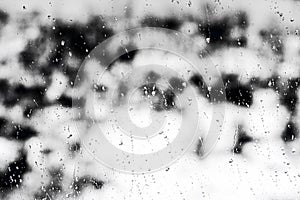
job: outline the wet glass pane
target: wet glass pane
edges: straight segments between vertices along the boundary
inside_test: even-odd
[[[300,1],[295,0],[279,1],[262,1],[256,0],[234,1],[221,0],[213,1],[191,0],[180,1],[144,0],[105,1],[35,0],[30,1],[0,0],[0,200],[59,200],[63,199],[88,200],[143,200],[256,199],[300,199],[299,87],[300,83]]]

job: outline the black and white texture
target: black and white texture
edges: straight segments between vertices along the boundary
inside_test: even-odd
[[[216,1],[189,0],[185,1],[160,1],[156,0],[142,1],[73,1],[69,0],[61,1],[19,1],[1,0],[0,5],[0,199],[16,200],[43,199],[93,199],[97,200],[128,199],[190,199],[300,199],[300,189],[299,94],[300,74],[300,1],[261,1],[257,0],[233,1],[222,0]],[[200,55],[202,60],[210,58],[220,73],[225,87],[226,101],[220,102],[211,101],[209,88],[200,74],[192,73],[187,81],[175,77],[168,79],[173,89],[166,87],[154,87],[161,77],[158,71],[149,69],[141,76],[150,83],[139,87],[141,96],[154,93],[153,97],[154,103],[153,109],[157,112],[171,112],[180,108],[174,96],[183,94],[190,86],[197,91],[201,104],[201,129],[207,129],[210,110],[216,106],[225,105],[225,117],[220,137],[213,151],[205,159],[200,159],[202,151],[200,142],[170,167],[153,173],[137,174],[126,174],[112,170],[100,164],[84,149],[80,139],[86,135],[89,128],[85,121],[74,119],[74,115],[79,109],[72,106],[72,100],[84,96],[74,84],[77,72],[82,62],[96,46],[115,34],[125,30],[139,27],[159,27],[182,32],[199,44],[208,55],[189,49],[188,53]],[[113,64],[102,85],[92,84],[91,91],[103,97],[99,101],[101,112],[96,116],[99,121],[103,120],[108,112],[105,95],[113,90],[119,91],[116,98],[122,96],[130,86],[120,81],[120,73],[135,64],[158,64],[166,60],[174,65],[174,70],[181,71],[181,63],[172,57],[160,52],[132,51],[122,56]],[[89,106],[89,96],[78,102],[82,107]],[[126,141],[116,141],[116,145],[127,146]],[[147,116],[144,111],[138,117],[147,120]]]

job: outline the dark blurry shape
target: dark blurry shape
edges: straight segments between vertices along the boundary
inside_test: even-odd
[[[237,11],[234,15],[233,19],[234,17],[233,24],[234,24],[240,28],[244,30],[248,28],[249,24],[249,22],[247,14],[245,11]]]
[[[170,77],[169,83],[171,86],[173,91],[179,93],[183,92],[183,91],[186,86],[186,84],[185,86],[186,82],[184,80],[177,77],[172,77],[171,79]]]
[[[0,79],[0,99],[4,97],[8,94],[9,86],[8,80],[4,79]]]
[[[50,177],[51,177],[49,182],[46,186],[42,186],[41,190],[37,192],[34,196],[35,199],[41,200],[46,199],[48,200],[56,198],[57,195],[62,192],[62,186],[63,174],[61,169],[52,169],[49,171]]]
[[[94,187],[96,189],[101,189],[104,183],[103,181],[100,181],[95,178],[94,178],[87,176],[83,176],[85,177],[78,178],[76,177],[72,185],[72,189],[74,190],[75,196],[76,196],[80,195],[81,191],[86,187],[90,185]]]
[[[294,123],[290,121],[291,122],[288,122],[285,128],[285,129],[281,135],[281,139],[285,142],[289,142],[294,141],[297,137],[298,139],[299,132],[298,128],[295,123]]]
[[[199,29],[200,33],[204,34],[205,38],[209,38],[209,43],[212,44],[218,44],[216,43],[223,44],[228,44],[230,40],[229,39],[230,30],[231,28],[229,22],[229,17],[225,17],[221,19],[216,21],[205,24],[206,25],[199,26]]]
[[[174,107],[175,105],[175,100],[176,96],[174,92],[170,89],[168,89],[166,90],[161,92],[160,104],[163,109],[168,110]]]
[[[193,74],[195,75],[192,75],[189,81],[189,82],[197,88],[200,94],[204,96],[205,98],[209,98],[210,97],[208,88],[202,76],[198,74]]]
[[[121,98],[125,96],[127,94],[128,90],[128,86],[125,86],[127,85],[123,82],[121,82],[118,86],[118,90],[119,98]]]
[[[40,152],[46,155],[48,155],[53,151],[51,149],[47,148],[43,150]]]
[[[245,107],[249,107],[252,105],[253,101],[252,88],[251,89],[250,85],[242,85],[238,80],[238,76],[234,74],[230,74],[226,75],[223,75],[223,80],[225,88],[226,94],[226,100],[236,105]]]
[[[74,86],[75,81],[78,71],[78,69],[76,68],[70,67],[69,65],[65,65],[64,69],[63,70],[64,75],[67,77],[68,77],[69,81],[68,79],[69,86]],[[79,69],[79,66],[78,67]]]
[[[147,16],[142,20],[141,25],[144,27],[157,27],[170,29],[174,30],[178,30],[182,24],[182,21],[179,20],[178,17],[160,18],[151,16]]]
[[[280,79],[278,76],[273,76],[271,77],[266,79],[252,78],[251,78],[250,82],[249,82],[251,86],[253,89],[256,88],[262,88],[267,89],[269,88],[274,90],[275,91],[279,91]]]
[[[134,49],[133,47],[120,47],[120,49],[118,51],[119,55],[120,53],[121,55],[117,60],[117,61],[122,62],[128,63],[129,62],[133,61],[134,58],[138,52],[138,50],[129,50],[133,48]]]
[[[152,103],[152,108],[157,111],[169,110],[175,107],[175,100],[176,96],[175,92],[173,88],[171,88],[164,90],[159,89],[159,86],[152,82],[149,82],[149,83],[142,85],[140,88],[141,91],[143,96],[150,98],[152,97],[156,97],[159,99],[154,99]]]
[[[66,23],[57,19],[55,25],[55,30],[52,31],[50,36],[55,49],[52,52],[49,57],[51,63],[58,67],[58,69],[62,68],[64,72],[67,71],[65,74],[69,77],[70,83],[74,83],[76,74],[76,70],[73,72],[68,65],[66,61],[68,59],[73,59],[73,57],[82,61],[95,47],[113,34],[113,31],[106,26],[103,20],[99,17],[93,17],[89,22],[85,24],[77,23]]]
[[[7,24],[8,22],[9,16],[5,11],[1,10],[0,11],[0,23],[3,24]]]
[[[169,110],[175,107],[175,99],[176,95],[171,91],[173,90],[168,89],[165,91],[159,91],[159,92],[157,96],[159,97],[158,101],[153,103],[153,108],[154,110],[160,112],[158,111]]]
[[[280,31],[279,31],[275,29],[271,29],[265,30],[267,29],[260,31],[260,36],[262,37],[263,41],[270,45],[271,50],[277,55],[283,55],[284,46],[282,38]]]
[[[0,133],[2,130],[2,128],[3,130],[8,122],[5,118],[1,117],[0,118]]]
[[[250,85],[254,88],[269,88],[273,89],[276,93],[279,93],[280,100],[280,104],[285,106],[288,110],[293,116],[296,112],[296,107],[298,103],[298,97],[297,92],[300,85],[300,78],[296,78],[285,80],[284,78],[282,79],[278,76],[273,76],[269,78],[264,80],[261,80],[257,78],[252,78],[250,82]]]
[[[81,148],[81,144],[78,142],[75,143],[70,145],[69,150],[72,152],[78,152]]]
[[[44,97],[46,89],[46,87],[45,86],[25,87],[24,85],[18,84],[20,85],[12,86],[11,86],[6,94],[3,104],[8,107],[11,107],[15,105],[19,102],[24,100],[28,100],[29,102],[29,104],[35,104],[41,106],[42,106],[46,103]]]
[[[57,19],[54,25],[55,29],[52,32],[52,39],[55,44],[55,48],[54,54],[51,60],[55,63],[60,63],[64,61],[64,56],[70,56],[70,53],[80,59],[84,59],[88,55],[90,51],[107,38],[113,34],[112,30],[106,27],[103,20],[99,17],[93,17],[89,22],[85,24],[75,23],[66,23]]]
[[[29,42],[25,48],[25,50],[20,53],[19,56],[19,61],[24,64],[25,69],[29,68],[33,68],[35,67],[35,63],[41,55],[39,54],[42,52],[38,51],[36,45],[31,42]]]
[[[6,119],[2,117],[0,119],[0,136],[6,138],[10,140],[14,140],[25,141],[32,137],[36,136],[37,135],[37,131],[32,127],[23,125],[17,124],[10,122]]]
[[[15,189],[20,188],[23,181],[23,177],[25,173],[30,171],[30,169],[27,162],[26,161],[26,154],[23,152],[21,152],[20,155],[16,161],[10,163],[6,170],[0,172],[0,198],[4,200],[6,196]]]
[[[213,17],[208,19],[204,22],[199,22],[199,33],[205,37],[208,43],[210,50],[213,50],[217,48],[225,47],[230,46],[243,47],[247,46],[247,41],[245,29],[249,26],[247,13],[243,11],[239,11],[234,14],[229,15],[218,19],[214,19]],[[233,35],[233,31],[237,33],[237,35]]]
[[[61,95],[63,96],[60,96],[58,100],[57,99],[58,104],[64,107],[68,107],[68,108],[72,107],[72,98],[65,95]]]
[[[11,133],[8,137],[12,139],[23,141],[27,140],[32,137],[37,136],[37,133],[32,127],[19,125],[14,125],[13,127],[13,131]]]
[[[249,86],[245,86],[248,90],[251,89],[251,91],[257,88],[262,88],[266,89],[268,88],[272,89],[277,93],[279,93],[280,99],[280,104],[285,106],[292,115],[294,115],[296,111],[296,107],[298,103],[298,94],[297,96],[299,85],[300,87],[300,78],[296,78],[288,79],[289,80],[282,79],[278,76],[273,76],[267,79],[252,78],[249,83]],[[236,80],[237,79],[236,75],[231,74],[229,77],[225,75],[224,82],[227,86],[226,81],[230,81],[232,83],[238,84]]]
[[[198,156],[202,157],[203,155],[203,140],[204,139],[200,138],[199,139],[197,142],[197,144],[195,152]]]
[[[152,106],[153,109],[157,111],[169,110],[175,107],[175,100],[176,96],[175,92],[181,92],[183,89],[183,85],[184,81],[178,78],[170,78],[169,82],[171,86],[172,87],[162,91],[156,83],[157,80],[160,79],[160,75],[159,75],[155,72],[151,71],[145,76],[146,82],[147,83],[139,87],[142,93],[142,95],[149,98],[154,97],[159,98],[157,99],[153,99]]]
[[[151,71],[146,75],[145,80],[146,78],[146,82],[153,82],[153,83],[159,80],[161,77],[159,74],[153,71]]]
[[[242,152],[243,147],[245,144],[253,141],[253,138],[249,136],[248,136],[244,130],[241,125],[239,125],[237,131],[237,136],[236,141],[233,148],[233,152],[236,154],[241,154]]]
[[[276,77],[272,77],[268,79],[265,81],[265,85],[260,85],[263,86],[261,87],[266,86],[265,88],[271,88],[276,91],[278,91],[279,88],[278,83],[279,85],[279,80],[280,80],[278,76]]]
[[[295,112],[296,106],[298,102],[298,98],[297,91],[300,84],[300,79],[298,78],[294,79],[292,79],[288,80],[285,84],[286,87],[281,89],[280,92],[280,102],[281,104],[286,106],[288,110],[294,114]]]
[[[96,16],[91,18],[87,23],[83,23],[67,22],[61,20],[57,20],[50,26],[44,26],[40,27],[40,34],[38,38],[32,41],[29,41],[25,48],[25,50],[20,53],[19,58],[20,62],[23,63],[24,67],[31,70],[36,70],[48,79],[54,70],[59,70],[69,77],[69,81],[71,86],[74,84],[75,78],[79,65],[74,67],[70,67],[67,61],[71,59],[79,60],[78,64],[99,44],[113,34],[112,29],[108,28],[100,17]],[[46,59],[47,62],[39,63],[42,56]]]
[[[7,133],[7,129],[9,126],[7,119],[3,118],[5,117],[0,117],[0,135],[1,137],[5,137]]]
[[[45,55],[45,59],[50,59],[46,56],[49,55],[49,49],[47,49],[51,46],[50,41],[51,43],[51,38],[49,37],[51,29],[47,27],[40,27],[40,35],[34,40],[29,40],[25,48],[19,55],[19,60],[23,65],[25,69],[28,69],[32,71],[36,70],[40,70],[43,66],[39,66],[41,65],[40,60]]]
[[[5,119],[3,118],[1,119],[0,120],[0,136],[3,137],[8,138],[6,139],[12,140],[25,141],[32,137],[37,136],[37,131],[32,127],[21,125],[20,124],[8,123],[9,122]]]
[[[26,105],[23,112],[23,116],[27,118],[31,118],[31,117],[35,112],[37,108],[38,110],[38,106],[34,104],[35,105],[31,104],[33,105]]]

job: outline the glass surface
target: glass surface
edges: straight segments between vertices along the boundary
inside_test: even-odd
[[[143,200],[256,199],[300,199],[299,107],[300,63],[300,1],[265,1],[255,0],[233,1],[221,0],[213,1],[191,0],[186,1],[138,0],[110,1],[82,0],[44,1],[34,0],[28,1],[0,0],[0,200],[53,200],[69,199],[82,200]]]

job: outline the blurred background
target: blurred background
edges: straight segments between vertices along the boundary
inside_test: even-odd
[[[193,0],[185,1],[167,0],[116,1],[88,0],[40,1],[36,0],[24,1],[1,0],[0,5],[0,199],[100,199],[188,199],[300,199],[299,106],[300,62],[300,1],[220,0],[212,1]],[[158,172],[141,174],[126,174],[109,169],[99,163],[83,148],[81,137],[89,131],[86,122],[73,118],[79,109],[72,107],[72,99],[82,96],[74,85],[77,72],[82,62],[95,47],[108,38],[123,31],[139,27],[159,27],[181,32],[191,38],[207,52],[211,60],[220,73],[225,86],[226,102],[211,102],[207,96],[209,92],[201,76],[193,73],[187,81],[189,87],[195,88],[202,99],[200,111],[205,111],[221,105],[225,106],[224,123],[214,150],[206,157],[201,159],[201,143],[195,146],[171,166]],[[129,52],[114,64],[116,69],[136,63],[150,62],[146,54]],[[118,79],[107,78],[106,85],[96,86],[95,92],[99,93],[107,91],[119,84]],[[173,100],[170,94],[167,105],[162,105],[161,110],[173,109]],[[165,57],[159,54],[152,59],[158,63]],[[191,49],[190,54],[199,54]],[[101,104],[103,109],[107,109],[106,104]],[[87,102],[81,102],[84,108]]]

